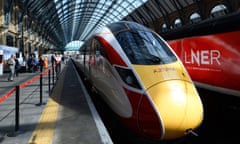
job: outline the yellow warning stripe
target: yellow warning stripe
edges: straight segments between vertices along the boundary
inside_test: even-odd
[[[49,98],[48,102],[45,108],[44,109],[42,114],[39,120],[38,124],[33,132],[31,138],[30,136],[29,144],[52,144],[53,137],[55,126],[57,119],[59,106],[58,102],[63,88],[63,84],[65,77],[66,68],[64,68],[63,73],[64,73],[62,77],[58,80],[57,84],[53,90],[51,98]]]
[[[40,118],[39,122],[37,126],[32,134],[31,138],[30,139],[29,144],[52,144],[53,135],[56,121],[57,119],[59,104],[52,99],[50,98]]]

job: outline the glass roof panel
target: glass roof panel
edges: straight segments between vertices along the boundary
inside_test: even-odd
[[[45,28],[51,40],[56,44],[65,45],[70,42],[76,40],[80,40],[84,41],[104,25],[121,20],[130,13],[149,0],[86,0],[27,0],[15,0],[22,5],[24,10],[28,10],[30,13],[32,18],[37,21]]]
[[[140,6],[148,0],[124,0],[126,1],[102,0],[97,1],[85,0],[86,1],[78,0],[74,1],[74,2],[70,0],[54,0],[58,14],[61,25],[62,24],[62,28],[65,34],[69,33],[76,34],[76,32],[69,32],[69,29],[65,29],[68,27],[63,26],[65,23],[69,23],[69,21],[72,21],[74,28],[71,29],[75,31],[81,29],[81,34],[77,34],[77,35],[81,36],[77,38],[71,37],[71,39],[66,40],[68,41],[77,40],[75,39],[84,40],[91,35],[89,34],[92,33],[98,29],[102,26],[111,22],[117,21],[121,19]],[[71,14],[72,9],[74,9],[74,14],[72,17],[72,12]]]

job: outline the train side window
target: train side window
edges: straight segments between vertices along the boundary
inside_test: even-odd
[[[90,48],[90,40],[86,41],[82,47],[80,49],[80,51],[79,49],[81,56],[82,54],[81,58],[83,58],[84,65],[87,64],[88,58],[89,60]]]
[[[94,43],[95,51],[99,51],[100,53],[99,54],[104,57],[106,58],[107,56],[104,48],[100,42],[98,40],[94,39]]]
[[[215,5],[217,6],[213,7],[210,13],[211,13],[211,17],[218,17],[226,15],[228,12],[228,10],[226,6],[222,4],[218,5]]]
[[[201,21],[201,17],[199,13],[195,12],[190,16],[190,22],[192,23],[196,23]]]
[[[90,43],[91,41],[90,40],[86,42],[86,46],[85,49],[86,55],[89,55],[90,51]]]

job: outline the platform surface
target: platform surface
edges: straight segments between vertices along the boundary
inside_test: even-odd
[[[76,71],[71,61],[67,65],[62,64],[62,70],[57,79],[55,77],[55,85],[51,87],[51,91],[49,94],[48,83],[48,75],[43,76],[43,91],[42,104],[39,106],[39,82],[38,80],[26,87],[20,90],[20,101],[19,128],[16,132],[15,117],[15,94],[13,94],[4,101],[0,103],[0,143],[3,144],[71,144],[99,144],[103,143],[108,144],[112,143],[111,139],[93,104],[83,85],[81,80]],[[25,82],[40,74],[40,72],[34,73],[20,73],[19,77],[15,78],[13,82],[8,82],[7,79],[6,74],[0,76],[0,98],[8,91],[15,87],[17,85]]]

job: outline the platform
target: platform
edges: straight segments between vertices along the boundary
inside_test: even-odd
[[[0,144],[7,144],[64,144],[68,143],[99,144],[103,143],[107,144],[111,144],[112,141],[91,100],[86,90],[71,61],[66,65],[62,64],[62,70],[58,77],[54,79],[55,84],[51,86],[51,91],[49,91],[49,75],[47,74],[43,76],[42,98],[42,102],[39,101],[40,94],[39,81],[37,80],[28,86],[20,89],[19,126],[16,131],[15,94],[13,94],[0,103],[0,107],[1,111],[0,116]],[[19,77],[15,78],[13,82],[8,82],[6,75],[0,76],[0,98],[7,92],[16,86],[32,79],[41,73],[37,72],[35,73],[20,73]]]

